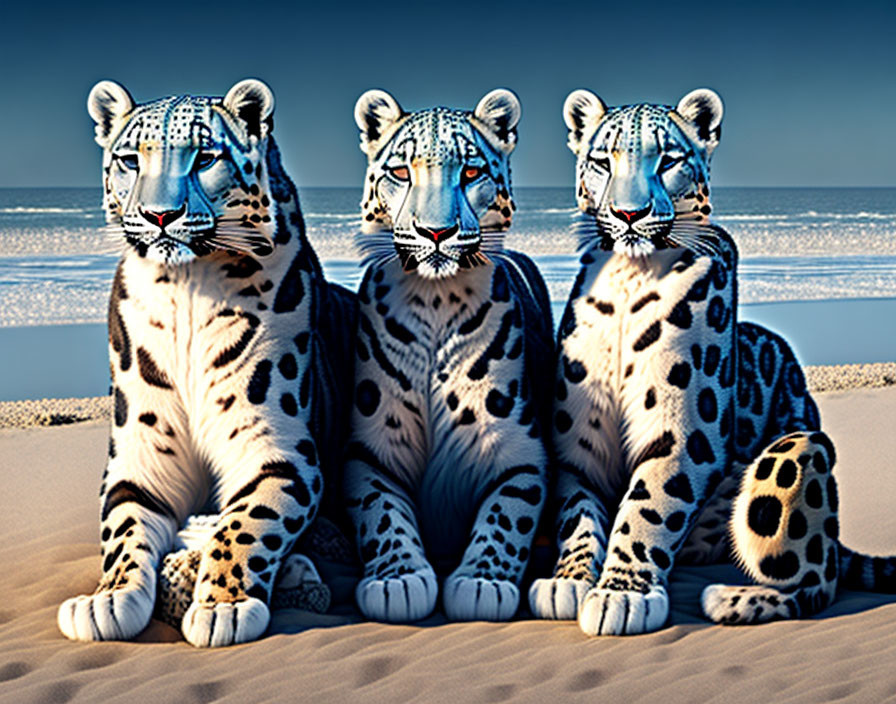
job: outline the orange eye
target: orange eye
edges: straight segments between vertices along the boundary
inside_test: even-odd
[[[408,181],[410,177],[409,170],[407,167],[402,166],[391,169],[391,174],[396,180],[404,182]]]
[[[463,171],[463,180],[467,183],[471,182],[478,178],[482,173],[482,169],[479,167],[466,167]]]

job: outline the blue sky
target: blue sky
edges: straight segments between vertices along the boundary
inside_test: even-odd
[[[650,101],[673,104],[692,88],[707,86],[719,91],[727,107],[721,145],[714,158],[713,182],[718,185],[896,186],[896,2],[744,2],[734,3],[626,1],[610,2],[383,2],[175,2],[160,0],[150,3],[98,2],[6,3],[0,71],[4,95],[0,117],[0,186],[99,186],[100,158],[84,102],[94,82],[107,77],[123,83],[139,102],[182,92],[222,95],[237,80],[252,75],[268,81],[277,96],[275,133],[285,154],[288,169],[300,186],[360,186],[364,165],[351,112],[356,98],[373,86],[389,90],[409,111],[438,104],[470,108],[491,88],[502,86],[515,90],[524,104],[519,146],[512,160],[516,185],[572,185],[573,167],[561,114],[562,101],[573,88],[588,87],[610,104]]]

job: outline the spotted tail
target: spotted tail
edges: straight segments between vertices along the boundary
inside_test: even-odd
[[[841,544],[840,548],[839,569],[840,574],[839,583],[840,587],[863,591],[883,593],[896,593],[896,556],[870,556],[855,552]]]

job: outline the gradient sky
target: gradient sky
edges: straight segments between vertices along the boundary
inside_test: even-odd
[[[139,102],[175,93],[223,95],[234,82],[249,75],[265,79],[276,93],[275,134],[285,155],[287,168],[299,186],[353,186],[361,184],[364,163],[351,110],[357,97],[371,86],[386,89],[409,111],[438,104],[470,108],[491,88],[502,86],[516,90],[524,106],[519,145],[512,161],[516,185],[572,185],[573,166],[560,109],[571,89],[588,87],[610,104],[650,101],[673,104],[694,87],[717,89],[726,105],[721,144],[714,158],[714,185],[797,186],[896,186],[896,3],[886,1],[689,3],[624,0],[613,2],[383,2],[325,1],[313,3],[155,1],[151,2],[13,2],[4,6],[0,64],[0,186],[100,186],[100,157],[84,102],[93,83],[106,77],[122,82]]]

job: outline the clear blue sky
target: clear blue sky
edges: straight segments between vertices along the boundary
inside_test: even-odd
[[[320,0],[314,3],[124,1],[112,2],[11,2],[5,4],[0,52],[0,186],[99,186],[100,158],[85,107],[86,94],[97,80],[108,77],[123,83],[139,102],[174,93],[222,94],[237,80],[252,75],[266,80],[277,94],[276,133],[294,179],[302,186],[360,185],[364,164],[351,111],[357,96],[370,87],[386,88],[410,111],[438,104],[471,108],[489,89],[503,85],[516,91],[524,104],[519,146],[512,160],[516,185],[571,185],[573,168],[561,115],[562,101],[573,88],[589,87],[611,105],[646,100],[673,104],[693,87],[710,86],[721,94],[727,106],[721,145],[714,158],[715,185],[896,186],[896,3],[883,1],[749,2],[732,3],[565,0],[550,2],[367,2]]]

